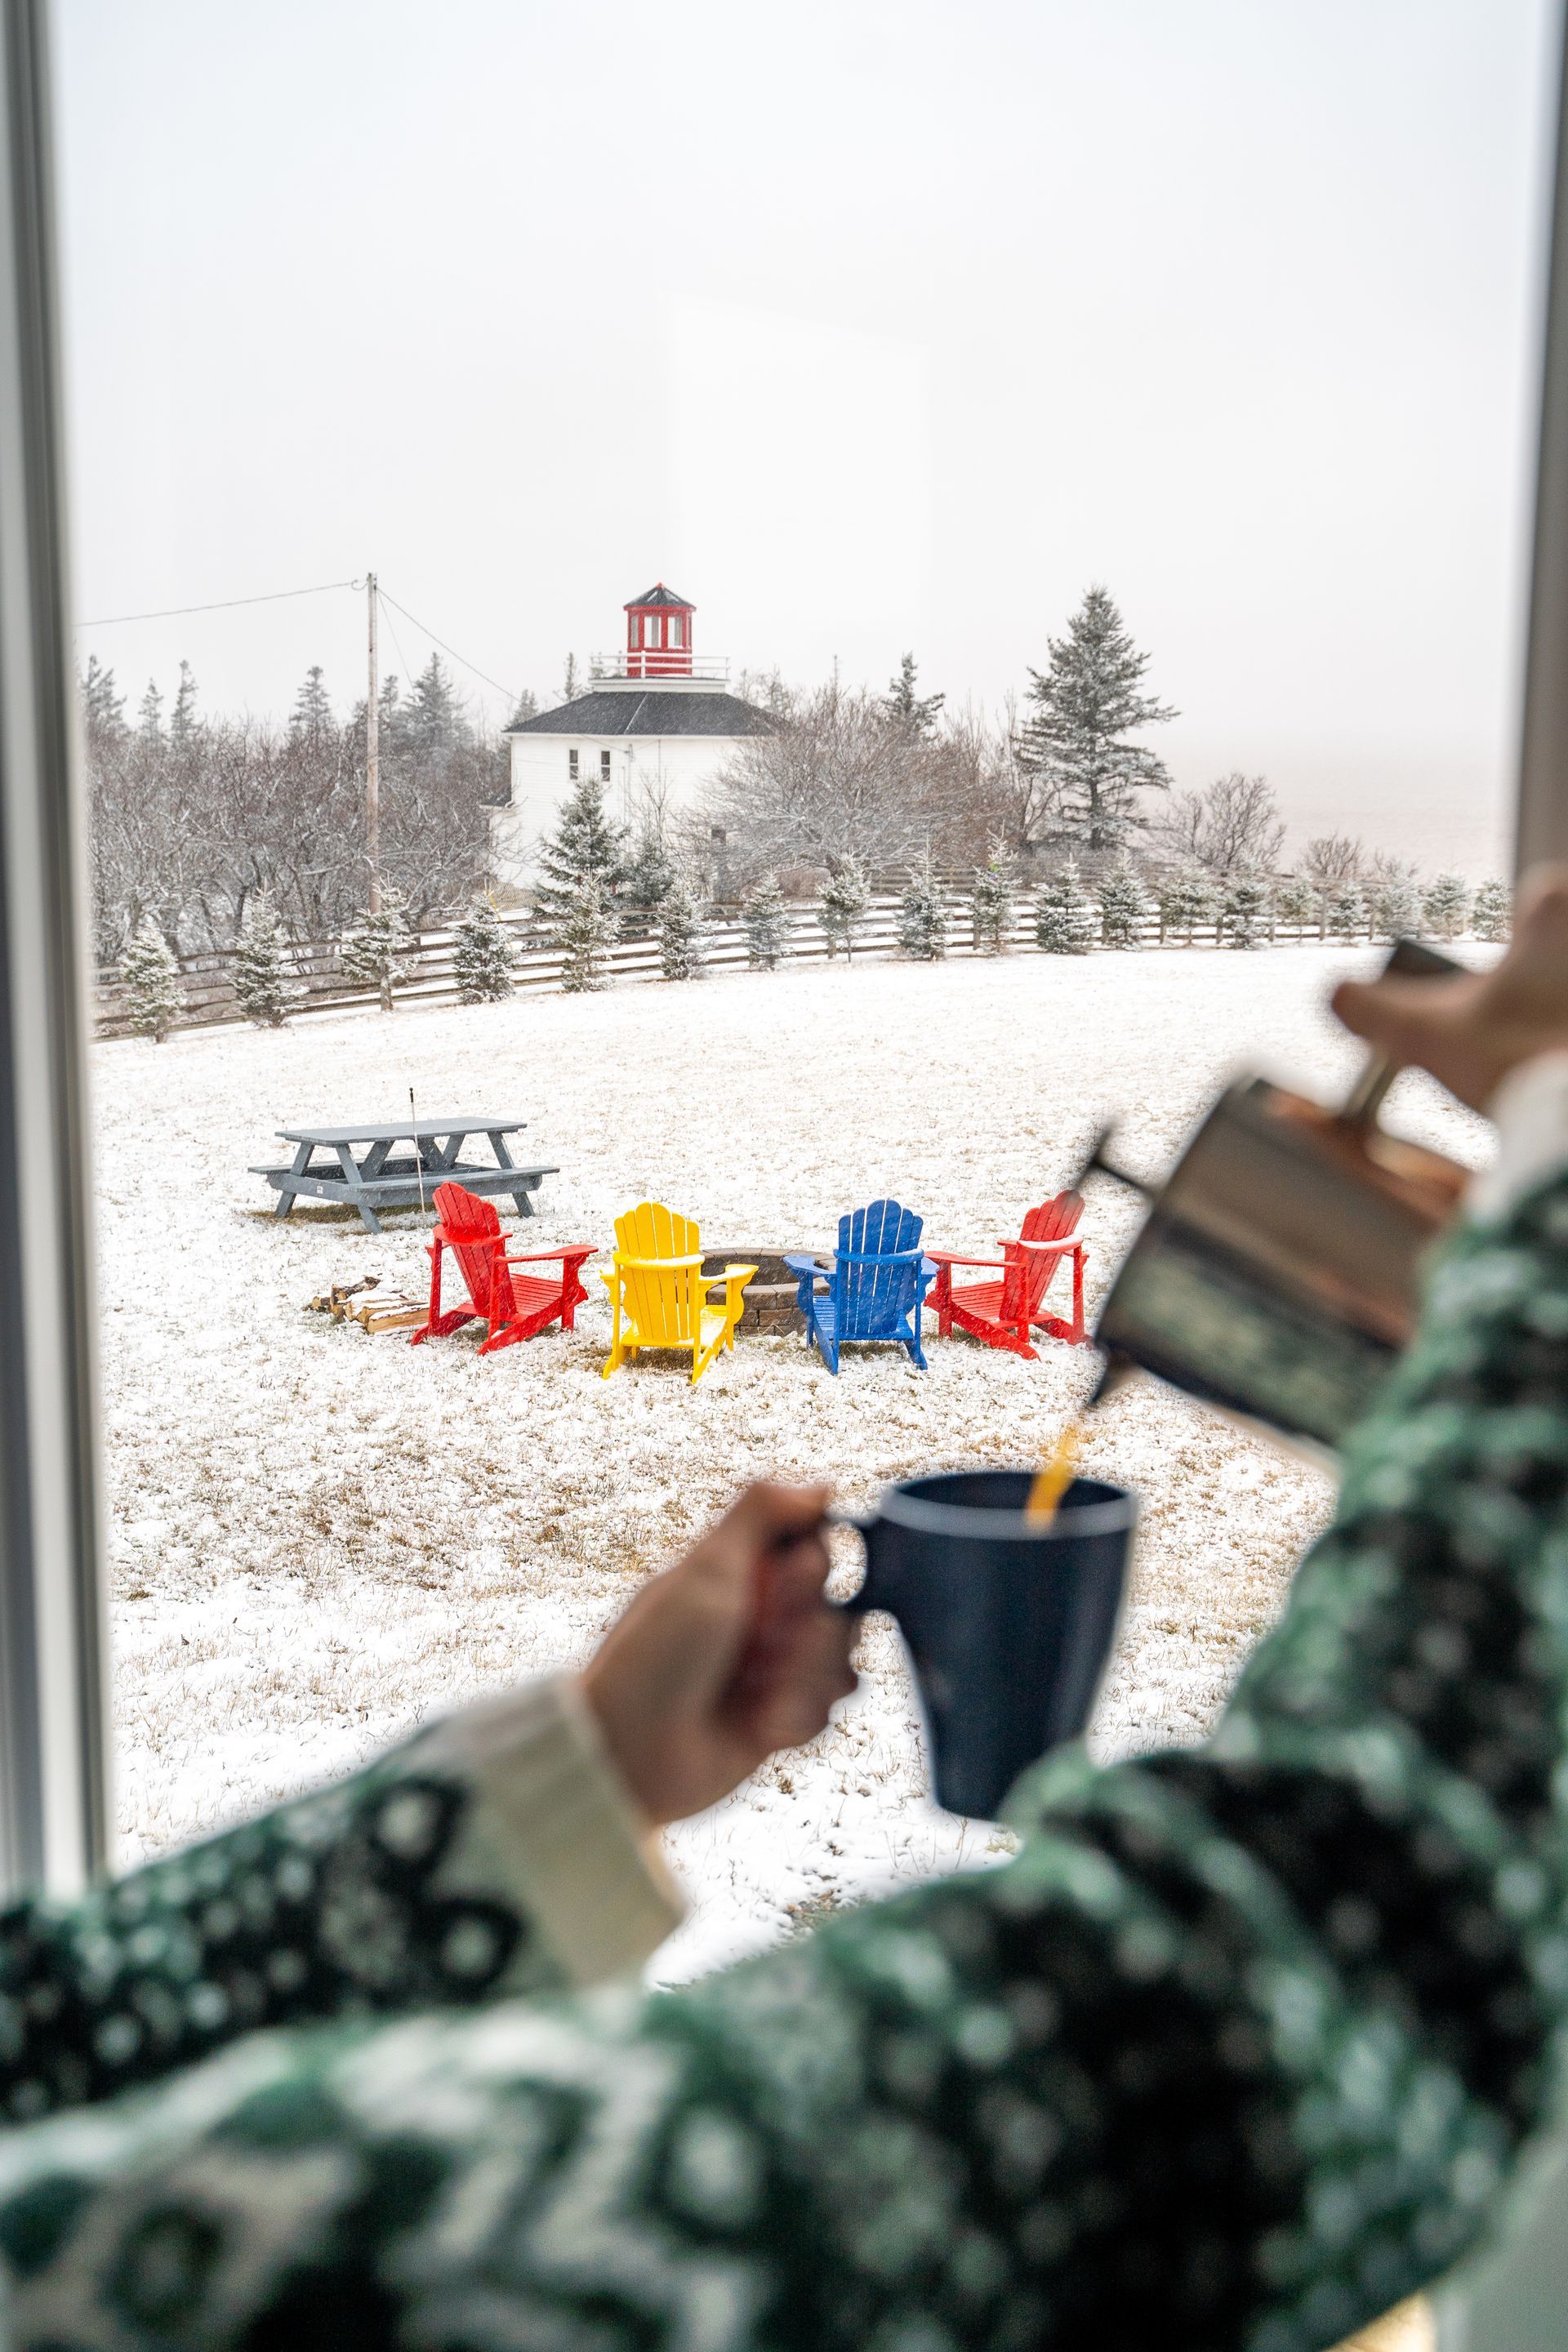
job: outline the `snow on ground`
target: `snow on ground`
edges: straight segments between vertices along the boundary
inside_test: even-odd
[[[890,1349],[851,1350],[835,1381],[795,1338],[746,1339],[693,1390],[669,1358],[600,1379],[609,1320],[600,1293],[566,1339],[555,1332],[480,1361],[474,1335],[416,1349],[300,1311],[315,1290],[367,1274],[418,1289],[427,1265],[416,1212],[373,1238],[340,1211],[274,1221],[249,1164],[279,1160],[278,1126],[391,1117],[415,1087],[422,1113],[476,1108],[527,1118],[526,1158],[560,1162],[524,1243],[610,1239],[615,1213],[650,1194],[697,1216],[710,1241],[785,1248],[830,1240],[842,1210],[889,1192],[924,1213],[927,1243],[985,1252],[1071,1174],[1100,1121],[1114,1117],[1127,1165],[1162,1171],[1220,1078],[1247,1059],[1335,1089],[1356,1055],[1321,1011],[1330,980],[1373,959],[1310,947],[1243,954],[1193,950],[814,970],[310,1023],[279,1034],[229,1030],[100,1048],[97,1111],[121,1831],[126,1856],[164,1848],[352,1764],[430,1714],[523,1675],[580,1659],[647,1572],[672,1555],[752,1475],[830,1475],[856,1506],[896,1476],[964,1462],[1031,1464],[1093,1383],[1093,1352],[1045,1343],[1037,1365],[961,1339],[932,1343],[925,1376]],[[1134,1593],[1094,1727],[1103,1754],[1195,1739],[1210,1723],[1330,1499],[1319,1473],[1144,1383],[1096,1415],[1086,1465],[1144,1496]],[[916,1719],[895,1636],[879,1622],[864,1637],[862,1692],[813,1749],[784,1758],[671,1842],[694,1913],[658,1966],[676,1976],[751,1948],[868,1888],[1007,1850],[1001,1832],[940,1814],[925,1800]],[[1394,1097],[1393,1122],[1476,1161],[1485,1130],[1415,1078]],[[1136,1203],[1099,1180],[1087,1206],[1091,1309],[1136,1222]]]

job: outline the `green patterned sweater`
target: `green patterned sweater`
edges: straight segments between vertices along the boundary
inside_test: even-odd
[[[78,1915],[16,1915],[5,1948],[12,2077],[36,2107],[96,2100],[0,2137],[0,2249],[12,2344],[37,2352],[415,2347],[428,2352],[719,2352],[752,2344],[854,2352],[1323,2346],[1444,2269],[1484,2228],[1514,2152],[1548,2107],[1568,1989],[1563,1748],[1568,1643],[1568,1176],[1454,1241],[1436,1274],[1420,1338],[1351,1451],[1339,1509],[1208,1747],[1096,1770],[1075,1750],[1041,1766],[1016,1792],[1017,1861],[857,1912],[797,1945],[676,1994],[517,1995],[531,1979],[529,1906],[464,1844],[469,1785],[416,1747],[335,1791],[132,1879]],[[153,1989],[151,2029],[129,2050],[105,2019],[142,2016]],[[106,2098],[117,2068],[159,2078]]]

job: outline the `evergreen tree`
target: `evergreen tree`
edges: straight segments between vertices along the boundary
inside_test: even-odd
[[[590,871],[576,876],[568,894],[566,908],[556,934],[564,953],[561,979],[563,992],[589,992],[602,986],[605,955],[614,935],[615,924],[607,891],[599,876]]]
[[[296,992],[289,977],[284,929],[269,897],[264,892],[252,899],[244,913],[232,976],[236,998],[247,1019],[258,1026],[279,1028],[285,1024],[289,1005]]]
[[[519,728],[538,715],[538,704],[537,698],[531,689],[524,688],[519,694],[508,725],[509,730]]]
[[[1191,945],[1196,924],[1215,918],[1218,911],[1218,897],[1212,878],[1197,866],[1180,866],[1167,873],[1160,882],[1156,901],[1163,938],[1179,933],[1186,944]]]
[[[144,742],[151,744],[160,743],[164,740],[162,716],[163,698],[153,679],[150,678],[139,709],[138,733]]]
[[[678,869],[661,907],[659,930],[661,971],[664,980],[673,982],[700,978],[705,967],[706,958],[700,909],[687,875]]]
[[[406,925],[400,899],[395,892],[384,891],[378,911],[364,910],[341,942],[339,961],[343,976],[353,985],[376,988],[381,1011],[389,1013],[394,1010],[394,989],[410,976],[402,954],[415,943]]]
[[[1226,943],[1236,950],[1255,949],[1266,935],[1271,908],[1270,895],[1266,884],[1255,875],[1239,872],[1230,877],[1224,889],[1219,918]]]
[[[854,939],[864,920],[872,898],[868,882],[857,858],[851,853],[837,857],[818,898],[818,916],[830,961],[841,948],[847,961],[852,961]]]
[[[948,916],[942,888],[935,874],[928,850],[919,864],[910,870],[900,901],[900,944],[905,954],[914,960],[930,961],[944,959],[947,950]]]
[[[775,876],[769,873],[754,886],[746,901],[744,915],[748,946],[748,962],[752,969],[772,971],[790,950],[786,903]]]
[[[605,806],[605,786],[599,776],[586,772],[574,783],[561,809],[557,828],[540,853],[541,877],[533,887],[536,912],[557,934],[576,898],[578,881],[586,874],[598,881],[609,908],[624,872],[626,829],[613,822]]]
[[[1477,890],[1471,910],[1471,924],[1475,938],[1487,942],[1504,942],[1510,937],[1513,899],[1512,892],[1507,884],[1494,877],[1485,880]]]
[[[583,691],[583,688],[575,656],[570,652],[566,657],[562,691],[563,702],[568,704],[576,699]]]
[[[163,1043],[184,1005],[178,962],[150,911],[144,914],[122,957],[119,974],[126,992],[128,1014],[133,1034]]]
[[[333,722],[331,705],[324,686],[324,671],[319,664],[310,667],[297,695],[289,720],[290,732],[315,741]]]
[[[1048,640],[1049,664],[1045,674],[1030,669],[1030,714],[1017,740],[1019,763],[1038,779],[1070,835],[1094,850],[1116,849],[1142,822],[1136,796],[1144,790],[1168,788],[1169,773],[1154,752],[1128,740],[1133,733],[1177,716],[1174,709],[1137,690],[1150,656],[1137,650],[1108,591],[1099,586],[1089,588],[1063,640]]]
[[[123,738],[127,731],[123,697],[117,692],[113,669],[100,666],[95,655],[89,656],[81,687],[84,724],[89,742],[100,744]]]
[[[1301,940],[1307,923],[1316,919],[1318,910],[1318,894],[1310,883],[1302,877],[1289,876],[1280,882],[1275,892],[1275,907],[1279,919],[1293,925],[1298,941]]]
[[[1048,953],[1088,953],[1097,929],[1095,908],[1082,887],[1076,862],[1070,859],[1043,885],[1037,901],[1036,936],[1038,945]]]
[[[401,716],[403,739],[416,753],[435,754],[450,750],[463,733],[462,709],[453,686],[437,652],[433,652],[429,663],[415,682],[412,698]]]
[[[629,859],[626,862],[618,899],[623,929],[632,936],[645,936],[656,927],[658,912],[676,877],[676,868],[667,846],[662,823],[658,812],[647,811],[640,821]]]
[[[493,899],[487,896],[472,902],[453,928],[453,968],[460,1002],[466,1004],[503,1001],[512,993],[512,972],[518,956],[510,934],[501,923]]]
[[[1385,940],[1415,936],[1421,929],[1422,916],[1420,895],[1413,878],[1405,873],[1390,875],[1375,882],[1368,898],[1369,928],[1371,936]]]
[[[170,723],[169,737],[171,747],[176,751],[186,751],[193,745],[198,730],[198,723],[195,713],[196,684],[188,662],[183,659],[180,663],[177,689]]]
[[[899,675],[889,682],[889,693],[881,701],[881,708],[895,724],[915,737],[926,738],[931,734],[945,700],[944,693],[922,698],[916,692],[918,667],[912,651],[902,655]]]
[[[1101,941],[1106,947],[1117,949],[1136,948],[1142,944],[1142,927],[1149,911],[1149,900],[1142,881],[1125,851],[1100,882],[1098,893]]]
[[[985,867],[974,869],[970,896],[972,942],[977,953],[994,956],[1006,951],[1017,883],[1016,859],[1002,838],[993,837]]]
[[[1368,910],[1366,898],[1359,884],[1353,880],[1346,880],[1338,885],[1328,896],[1324,923],[1329,935],[1348,940],[1353,940],[1365,935],[1368,926]]]
[[[1451,870],[1438,875],[1424,894],[1423,912],[1426,929],[1433,935],[1445,940],[1451,940],[1464,933],[1469,913],[1470,893],[1464,877]]]

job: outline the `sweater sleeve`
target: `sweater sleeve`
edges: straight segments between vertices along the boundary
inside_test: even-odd
[[[255,2026],[487,2002],[514,1993],[593,1983],[638,1963],[679,1920],[679,1904],[613,1771],[574,1682],[560,1677],[447,1719],[353,1777],[63,1906],[21,1901],[0,1916],[0,2103],[15,2121],[104,2096],[190,2062]]]
[[[1037,1769],[1016,1794],[1025,1847],[1013,1864],[865,1908],[798,1945],[676,1995],[502,2003],[480,2016],[252,2038],[164,2089],[15,2134],[0,2147],[0,2242],[18,2346],[388,2342],[713,2352],[756,2345],[861,2352],[1142,2352],[1152,2342],[1314,2352],[1443,2270],[1484,2228],[1516,2149],[1543,2114],[1568,2000],[1563,1731],[1568,1680],[1568,1178],[1557,1174],[1453,1241],[1435,1275],[1421,1335],[1351,1453],[1341,1506],[1209,1748],[1097,1769],[1070,1751]]]

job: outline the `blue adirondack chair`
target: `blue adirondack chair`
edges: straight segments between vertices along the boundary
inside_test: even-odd
[[[797,1303],[805,1321],[807,1337],[830,1371],[838,1373],[840,1344],[848,1341],[883,1341],[902,1346],[917,1368],[927,1369],[921,1339],[921,1317],[925,1290],[938,1270],[920,1247],[923,1220],[891,1200],[880,1200],[839,1219],[837,1248],[830,1268],[807,1255],[786,1255],[783,1261],[798,1280]],[[825,1296],[816,1296],[815,1285],[826,1273],[828,1286]]]

